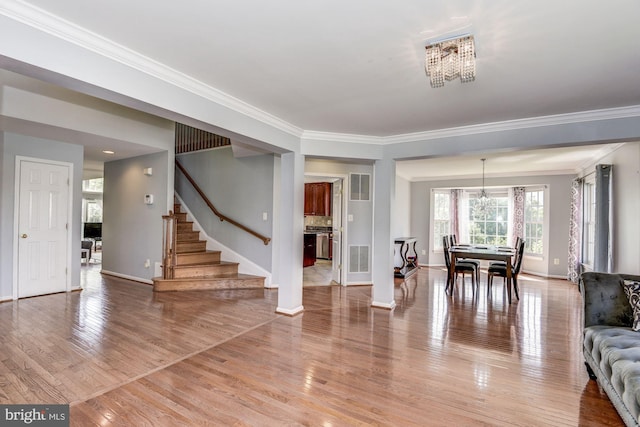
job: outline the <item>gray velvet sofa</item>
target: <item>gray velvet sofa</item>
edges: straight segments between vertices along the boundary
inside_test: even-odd
[[[624,280],[640,281],[640,276],[589,272],[581,274],[580,287],[584,303],[584,312],[583,353],[590,377],[597,380],[606,393],[627,426],[638,426],[640,417],[640,332],[632,331],[633,317],[633,310],[624,289]]]

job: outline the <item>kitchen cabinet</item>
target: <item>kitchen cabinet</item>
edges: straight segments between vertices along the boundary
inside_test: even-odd
[[[316,261],[316,234],[306,233],[305,232],[304,237],[303,246],[304,244],[303,253],[303,267],[306,267],[314,265]]]
[[[309,183],[305,184],[304,201],[304,215],[317,216],[331,216],[332,194],[332,184],[328,182],[323,182],[319,183]]]

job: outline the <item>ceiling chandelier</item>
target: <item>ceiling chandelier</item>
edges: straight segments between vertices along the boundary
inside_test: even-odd
[[[475,80],[476,71],[475,62],[475,46],[473,36],[469,35],[461,37],[434,42],[426,46],[426,58],[425,67],[427,75],[430,77],[430,83],[433,88],[444,86],[445,80],[449,81],[459,78],[462,83],[470,82]]]
[[[481,212],[485,210],[489,202],[489,198],[487,193],[485,190],[485,164],[486,158],[481,158],[482,164],[482,189],[479,197],[477,206]]]

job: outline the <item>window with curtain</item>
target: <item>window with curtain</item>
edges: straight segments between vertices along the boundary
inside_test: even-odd
[[[457,208],[460,228],[458,241],[465,243],[507,246],[512,245],[514,220],[511,188],[498,188],[488,191],[489,199],[485,206],[480,206],[480,190],[454,190],[460,192]],[[524,211],[520,217],[523,222],[520,229],[522,237],[527,241],[526,253],[537,256],[544,256],[545,216],[545,208],[544,204],[546,189],[543,187],[522,187],[524,201],[522,207]],[[442,250],[442,236],[453,233],[454,215],[456,209],[451,208],[452,190],[446,189],[433,189],[433,250]]]
[[[524,228],[525,250],[525,254],[543,256],[543,241],[544,219],[544,189],[525,189],[525,196]]]
[[[509,205],[508,194],[505,189],[504,191],[492,191],[488,193],[489,199],[485,206],[483,207],[479,198],[481,192],[469,192],[468,197],[469,201],[467,214],[468,220],[469,243],[474,244],[499,245],[507,245],[508,241]]]
[[[451,226],[451,222],[450,201],[451,195],[449,190],[436,190],[434,193],[433,207],[434,206],[433,218],[434,234],[434,250],[442,250],[443,236],[451,234],[450,232]]]

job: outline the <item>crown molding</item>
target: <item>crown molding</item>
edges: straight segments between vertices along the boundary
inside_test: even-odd
[[[302,140],[315,140],[320,141],[386,145],[415,142],[445,138],[465,136],[484,133],[488,133],[567,124],[635,117],[640,117],[640,105],[633,106],[594,110],[513,120],[451,128],[395,135],[383,137],[314,131],[303,131]]]
[[[7,0],[0,3],[0,14],[14,20],[81,47],[104,57],[111,59],[141,72],[152,76],[180,88],[283,131],[297,137],[302,136],[303,130],[283,120],[230,95],[203,83],[181,72],[117,43],[37,7],[19,0]]]
[[[422,141],[443,138],[465,136],[484,133],[498,132],[531,128],[579,123],[594,121],[636,117],[640,117],[640,105],[594,110],[554,115],[536,117],[473,125],[429,131],[390,136],[385,138],[385,143],[390,144]]]

